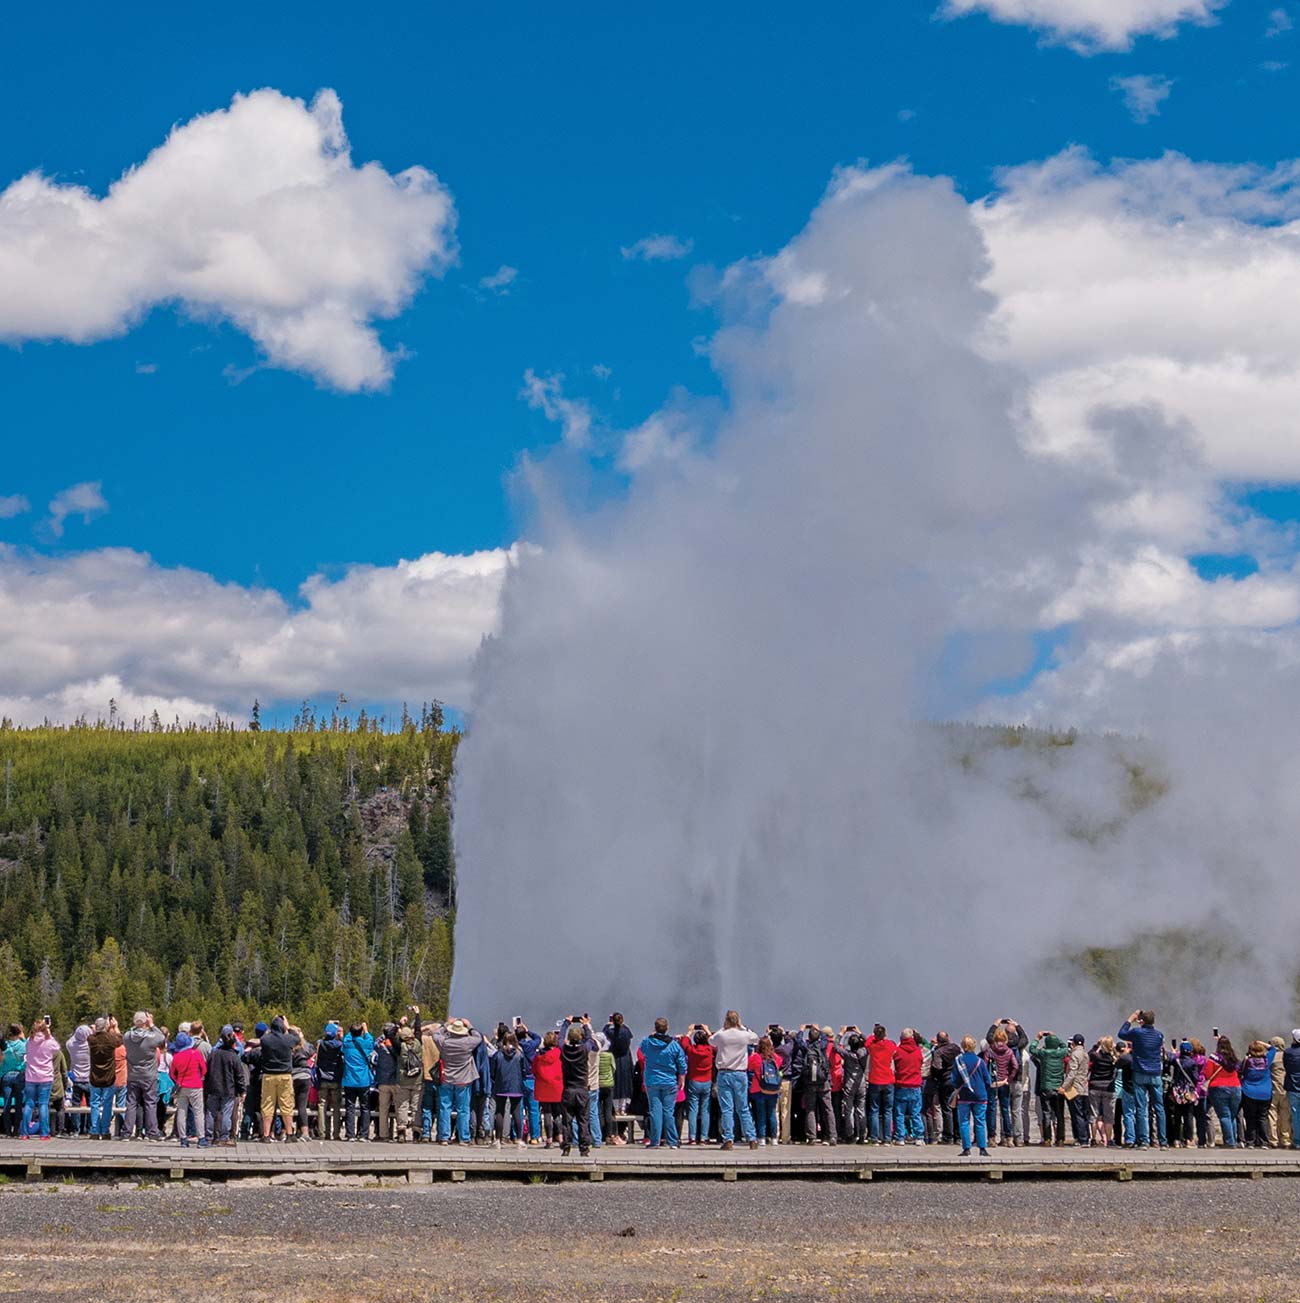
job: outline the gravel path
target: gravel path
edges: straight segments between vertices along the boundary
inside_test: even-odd
[[[173,1300],[179,1297],[302,1300],[446,1298],[456,1300],[762,1300],[860,1298],[919,1300],[1050,1298],[1055,1300],[1300,1299],[1294,1228],[1300,1215],[1300,1179],[1258,1182],[1222,1180],[1120,1184],[1043,1182],[986,1186],[919,1181],[863,1186],[822,1181],[738,1184],[671,1182],[525,1185],[492,1181],[430,1187],[317,1189],[193,1185],[142,1189],[109,1183],[0,1189],[0,1293],[43,1299]]]

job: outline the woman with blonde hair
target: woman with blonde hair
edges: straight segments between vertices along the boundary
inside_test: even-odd
[[[1116,1054],[1114,1037],[1102,1035],[1089,1053],[1089,1066],[1088,1089],[1092,1122],[1092,1141],[1095,1146],[1108,1147],[1114,1144]]]
[[[978,1053],[976,1040],[968,1034],[961,1039],[961,1052],[954,1061],[950,1083],[957,1105],[958,1124],[962,1142],[961,1156],[969,1156],[971,1152],[972,1120],[974,1124],[974,1138],[982,1157],[988,1157],[987,1140],[987,1108],[991,1084],[987,1063]]]

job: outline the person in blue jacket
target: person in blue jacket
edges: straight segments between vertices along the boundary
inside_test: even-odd
[[[368,1141],[370,1125],[369,1094],[373,1080],[374,1039],[369,1032],[365,1022],[353,1024],[342,1039],[344,1066],[342,1083],[345,1103],[345,1135],[347,1140]]]
[[[533,1059],[541,1045],[541,1037],[534,1032],[530,1031],[521,1018],[516,1016],[514,1020],[514,1033],[524,1058],[524,1106],[527,1110],[528,1138],[528,1145],[539,1145],[541,1132],[539,1107],[534,1096],[534,1080],[532,1068]]]
[[[1300,1151],[1300,1027],[1291,1031],[1291,1044],[1283,1051],[1284,1085],[1292,1121],[1292,1134],[1291,1149]]]
[[[1167,1148],[1167,1131],[1164,1098],[1163,1071],[1166,1059],[1163,1033],[1155,1027],[1155,1014],[1153,1010],[1135,1010],[1119,1030],[1117,1039],[1131,1044],[1133,1089],[1135,1101],[1136,1148],[1146,1149],[1151,1142],[1148,1111],[1154,1110],[1157,1120],[1159,1149]]]
[[[954,1061],[951,1077],[951,1086],[957,1097],[958,1124],[962,1142],[961,1156],[969,1156],[971,1152],[972,1130],[972,1118],[974,1123],[974,1138],[981,1156],[988,1157],[987,1140],[987,1105],[992,1085],[986,1061],[977,1051],[977,1044],[972,1036],[966,1035],[961,1042],[961,1052]]]
[[[679,1042],[668,1034],[668,1019],[661,1017],[656,1020],[654,1033],[641,1041],[640,1050],[644,1060],[644,1082],[649,1109],[651,1149],[663,1145],[678,1148],[679,1139],[675,1117],[676,1098],[683,1086],[687,1071],[685,1052]]]
[[[1278,1052],[1276,1048],[1261,1040],[1255,1040],[1249,1046],[1246,1059],[1242,1061],[1239,1069],[1241,1084],[1242,1106],[1245,1122],[1244,1147],[1270,1148],[1271,1138],[1268,1113],[1272,1098],[1272,1064]]]

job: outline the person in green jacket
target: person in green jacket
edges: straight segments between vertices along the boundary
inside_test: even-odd
[[[598,1084],[599,1088],[599,1118],[602,1135],[609,1144],[617,1145],[625,1143],[615,1130],[613,1101],[614,1083],[614,1056],[610,1048],[610,1043],[604,1033],[598,1033],[595,1038],[600,1047]]]
[[[1068,1050],[1062,1039],[1049,1031],[1041,1031],[1028,1049],[1036,1068],[1036,1092],[1039,1097],[1043,1145],[1063,1145],[1065,1100],[1060,1092],[1064,1081]]]

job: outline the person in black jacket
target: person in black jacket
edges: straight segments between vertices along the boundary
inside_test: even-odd
[[[326,1024],[324,1036],[316,1044],[315,1076],[318,1096],[318,1133],[321,1140],[342,1139],[342,1082],[344,1065],[342,1042],[339,1025],[332,1021]]]
[[[244,1093],[246,1080],[240,1056],[235,1044],[235,1032],[229,1024],[221,1029],[218,1043],[213,1049],[209,1058],[206,1086],[206,1120],[207,1132],[214,1145],[226,1147],[233,1145],[232,1124],[236,1100]]]
[[[841,1133],[844,1143],[866,1144],[868,1132],[866,1114],[868,1052],[865,1046],[865,1040],[858,1028],[846,1028],[842,1030],[839,1046],[844,1076],[841,1097],[842,1124]]]
[[[293,1050],[299,1038],[288,1031],[286,1020],[283,1015],[276,1015],[268,1029],[261,1033],[259,1063],[261,1074],[261,1138],[264,1144],[271,1142],[274,1117],[279,1114],[286,1141],[295,1141],[294,1120],[295,1103],[292,1082],[292,1068]]]
[[[575,1121],[578,1129],[580,1155],[586,1158],[590,1154],[592,1139],[590,1120],[590,1099],[588,1087],[588,1055],[597,1048],[591,1033],[589,1020],[584,1016],[581,1020],[570,1025],[561,1053],[563,1091],[561,1103],[563,1119],[562,1157],[570,1153],[572,1128]]]
[[[1291,1146],[1293,1150],[1300,1149],[1300,1029],[1293,1029],[1291,1045],[1283,1051],[1284,1083],[1292,1124],[1292,1137]]]
[[[631,1031],[625,1024],[623,1014],[615,1012],[603,1030],[614,1060],[614,1083],[612,1097],[612,1110],[615,1115],[624,1115],[628,1113],[633,1094],[634,1070],[632,1051],[633,1039]],[[627,1138],[617,1134],[613,1139],[613,1143],[618,1143]]]
[[[950,1085],[952,1070],[960,1050],[945,1030],[937,1031],[932,1047],[930,1077],[926,1084],[931,1106],[929,1130],[933,1136],[932,1143],[954,1144],[959,1138],[955,1112],[949,1105],[952,1090]]]

